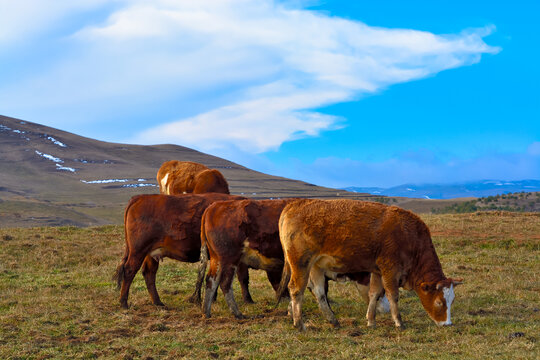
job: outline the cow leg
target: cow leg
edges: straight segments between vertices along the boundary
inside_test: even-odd
[[[237,277],[240,284],[242,293],[243,301],[246,303],[253,304],[254,302],[249,291],[249,269],[247,265],[243,263],[240,262],[237,268]]]
[[[309,269],[303,269],[301,270],[291,266],[291,278],[288,285],[289,291],[291,298],[291,304],[293,320],[294,326],[301,331],[303,331],[306,329],[302,319],[302,307],[304,292],[306,288],[309,278]]]
[[[326,282],[326,278],[324,274],[324,271],[317,266],[313,266],[310,272],[310,281],[313,285],[312,292],[315,297],[316,297],[319,307],[327,321],[329,321],[334,327],[338,327],[339,323],[333,312],[330,307],[327,297]]]
[[[156,274],[159,267],[159,262],[154,259],[150,256],[146,256],[146,257],[143,263],[142,269],[142,273],[145,280],[147,289],[150,295],[152,301],[154,305],[160,306],[164,306],[160,299],[157,291],[155,282],[156,280]]]
[[[367,303],[365,304],[369,304],[369,284],[368,286],[361,284],[357,282],[354,282],[355,285],[359,293],[361,298]]]
[[[383,276],[382,280],[384,288],[386,292],[386,296],[388,299],[390,306],[390,311],[396,327],[400,329],[404,329],[404,326],[402,322],[398,307],[399,292],[399,288],[398,281],[392,276]]]
[[[187,300],[191,303],[200,304],[201,302],[201,292],[202,284],[204,279],[204,275],[206,271],[207,263],[201,259],[200,263],[199,263],[197,280],[194,292],[193,293]]]
[[[390,310],[389,303],[387,298],[384,294],[377,302],[376,311],[379,313],[386,313],[390,312]],[[367,286],[357,282],[355,282],[356,287],[358,290],[361,297],[366,303],[367,304],[369,304],[369,283]]]
[[[324,286],[326,297],[329,304],[331,301],[328,295],[329,283],[330,277],[329,279],[326,275],[325,278],[325,284]],[[307,288],[316,299],[317,297],[313,290],[314,289],[314,285],[311,279],[312,278],[310,278],[307,285]]]
[[[224,265],[222,279],[220,282],[220,286],[225,296],[226,301],[231,311],[237,319],[244,319],[245,317],[239,310],[237,305],[234,299],[234,294],[232,286],[232,282],[236,271],[236,266],[230,266]]]
[[[211,306],[216,294],[217,288],[220,282],[221,278],[221,271],[222,270],[218,269],[219,265],[216,260],[210,260],[210,267],[208,273],[206,277],[206,284],[205,295],[202,309],[204,314],[207,318],[211,317]]]
[[[377,302],[384,290],[381,277],[382,276],[372,273],[371,276],[368,295],[369,299],[368,308],[366,316],[369,327],[375,327],[376,323],[375,321],[376,311]]]
[[[121,289],[120,299],[120,303],[123,308],[128,308],[128,300],[129,290],[132,282],[137,272],[140,268],[143,262],[144,258],[140,257],[129,256],[124,266],[123,279]]]

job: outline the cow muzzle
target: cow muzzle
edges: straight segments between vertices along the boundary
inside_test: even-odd
[[[438,326],[451,326],[454,324],[450,321],[438,321],[440,322],[436,322]]]

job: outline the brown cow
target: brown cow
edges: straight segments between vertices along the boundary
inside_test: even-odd
[[[285,255],[285,265],[278,295],[278,300],[288,287],[291,296],[294,325],[301,330],[305,329],[302,319],[301,310],[304,292],[309,279],[313,284],[319,307],[328,321],[337,326],[338,322],[329,306],[324,289],[324,275],[330,273],[344,273],[371,272],[367,318],[369,326],[375,326],[375,311],[376,301],[385,289],[389,301],[392,317],[398,329],[403,327],[397,304],[399,287],[416,291],[427,313],[439,325],[451,325],[450,310],[454,297],[454,287],[463,280],[446,278],[432,243],[429,229],[419,217],[412,213],[394,206],[388,206],[378,203],[349,200],[299,200],[285,206],[279,221],[280,238]]]
[[[122,307],[127,308],[127,304],[129,289],[135,275],[142,265],[142,272],[153,303],[157,305],[163,305],[156,290],[155,281],[160,259],[166,257],[185,262],[197,262],[200,258],[200,240],[201,218],[204,211],[210,204],[216,201],[235,199],[244,199],[243,197],[214,193],[207,194],[191,194],[174,196],[164,195],[140,195],[132,197],[126,208],[124,218],[126,248],[124,257],[116,272],[115,277],[121,290],[120,302]],[[196,296],[200,296],[200,288],[192,296],[192,300],[196,300]]]
[[[279,239],[278,222],[281,212],[286,205],[297,199],[286,199],[282,200],[239,200],[215,202],[206,209],[201,222],[201,265],[198,282],[202,282],[202,279],[208,258],[207,251],[210,258],[210,268],[207,275],[205,299],[203,305],[203,313],[210,318],[212,300],[215,296],[218,284],[220,285],[230,309],[237,319],[243,317],[235,301],[231,285],[235,270],[238,271],[244,301],[252,302],[248,287],[249,280],[248,268],[265,270],[272,287],[277,291],[281,277],[283,265],[283,250]],[[367,293],[366,287],[369,283],[369,273],[362,274],[346,274],[348,278],[357,282],[360,293]],[[379,311],[385,311],[385,297],[378,307]],[[333,280],[340,280],[334,276]]]
[[[160,193],[170,195],[174,195],[188,193],[194,193],[199,194],[213,192],[228,194],[230,193],[227,181],[219,171],[214,169],[210,169],[204,165],[195,162],[171,160],[163,163],[157,173],[157,179],[160,189]]]
[[[283,265],[283,251],[279,241],[278,226],[278,220],[282,210],[291,199],[286,200],[255,200],[225,201],[217,202],[208,207],[203,216],[201,228],[201,240],[203,248],[200,255],[204,257],[206,246],[210,260],[210,266],[206,280],[206,289],[203,310],[206,316],[210,318],[212,300],[216,292],[218,284],[220,285],[230,309],[237,318],[244,318],[235,302],[231,284],[236,270],[246,272],[241,283],[243,297],[252,303],[248,288],[249,279],[247,273],[248,267],[265,270],[269,280],[276,291],[280,282]]]

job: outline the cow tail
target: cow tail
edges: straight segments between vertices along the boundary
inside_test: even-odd
[[[289,282],[291,277],[291,268],[286,256],[285,255],[285,259],[282,273],[282,277],[280,282],[279,287],[276,293],[277,299],[276,307],[278,306],[282,299],[282,298],[287,297],[288,287]]]
[[[200,303],[201,299],[201,289],[209,258],[205,228],[205,218],[204,213],[201,219],[201,241],[200,260],[195,290],[193,294],[190,299],[190,302]]]
[[[117,282],[117,291],[121,288],[124,277],[124,266],[127,260],[128,254],[128,252],[126,248],[126,252],[122,261],[120,265],[118,265],[112,279]]]
[[[134,202],[132,198],[126,207],[124,215],[124,224],[125,246],[125,250],[123,258],[121,262],[117,267],[114,275],[113,276],[112,280],[117,282],[117,291],[121,288],[124,278],[125,270],[125,265],[129,256],[129,251],[127,231],[127,215],[129,210],[131,206]]]
[[[204,231],[202,232],[201,233],[201,243],[200,262],[198,272],[198,276],[197,280],[196,289],[200,291],[204,277],[204,275],[206,272],[207,265],[209,258],[209,254],[207,246],[206,239]]]
[[[204,265],[204,270],[206,269],[207,263],[209,259],[209,254],[207,244],[207,240],[205,228],[206,218],[205,214],[204,213],[201,219],[201,244],[200,261],[201,265]]]

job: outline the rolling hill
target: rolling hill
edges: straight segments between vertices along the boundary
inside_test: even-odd
[[[254,171],[232,162],[177,145],[166,145],[144,146],[102,142],[34,123],[0,115],[0,227],[73,225],[78,226],[88,226],[122,222],[123,208],[131,196],[142,193],[159,193],[155,177],[158,169],[164,161],[174,159],[199,162],[209,167],[219,169],[227,179],[232,193],[254,198],[301,197],[371,199],[372,195],[355,193],[317,186],[300,181],[269,175]]]
[[[123,223],[123,209],[132,196],[143,193],[159,193],[155,177],[160,165],[165,161],[173,159],[198,162],[221,171],[229,182],[231,193],[257,199],[293,197],[334,198],[345,198],[377,201],[395,205],[417,212],[428,212],[468,201],[472,198],[445,200],[430,200],[401,197],[390,197],[323,187],[299,181],[257,172],[230,161],[177,145],[159,145],[145,146],[103,142],[27,121],[0,115],[0,227],[61,226],[65,225],[86,226]]]

